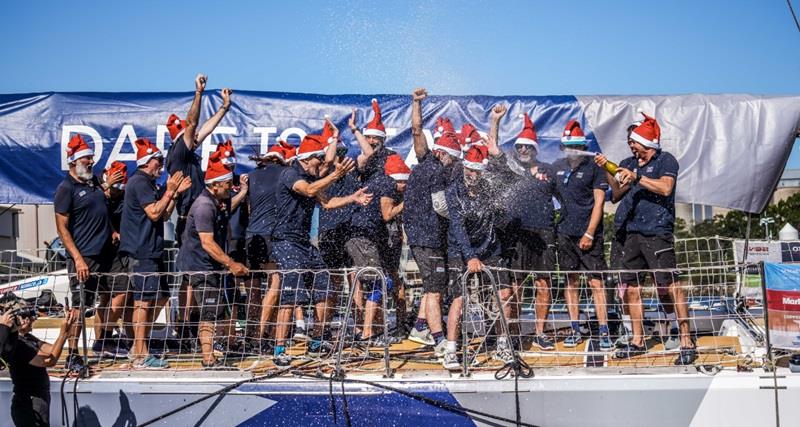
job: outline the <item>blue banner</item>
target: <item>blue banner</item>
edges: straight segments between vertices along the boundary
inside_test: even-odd
[[[52,203],[54,191],[68,169],[65,150],[71,134],[80,133],[95,150],[95,173],[100,174],[114,159],[126,162],[131,170],[136,167],[133,143],[138,137],[148,137],[165,151],[172,143],[165,125],[166,119],[172,112],[184,118],[192,100],[193,93],[44,93],[35,94],[0,95],[0,203]],[[356,109],[358,126],[364,126],[372,117],[371,96],[363,95],[324,96],[320,95],[241,91],[233,93],[233,106],[218,127],[200,148],[205,162],[217,143],[231,138],[240,160],[239,173],[246,172],[254,166],[247,158],[250,154],[263,153],[281,137],[296,145],[305,133],[320,133],[325,115],[331,117],[355,157],[359,149],[346,124],[352,111]],[[538,97],[444,97],[432,96],[424,101],[423,110],[426,137],[431,141],[435,119],[440,116],[449,116],[458,131],[463,123],[472,123],[482,132],[487,132],[490,107],[499,102],[506,102],[510,110],[501,123],[501,139],[505,149],[509,148],[524,125],[519,113],[530,112],[535,121],[544,160],[552,160],[558,156],[560,136],[567,121],[575,119],[582,123],[593,150],[599,149],[576,98],[568,96]],[[378,95],[388,136],[387,146],[403,155],[409,164],[414,164],[410,127],[411,115],[411,96]],[[202,99],[200,122],[211,116],[222,103],[219,91],[206,91]]]

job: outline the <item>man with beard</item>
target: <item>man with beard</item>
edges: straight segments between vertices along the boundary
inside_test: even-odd
[[[465,265],[468,273],[481,273],[485,266],[492,267],[502,267],[500,242],[497,230],[505,216],[500,204],[492,202],[493,195],[489,193],[483,176],[488,164],[488,152],[478,147],[472,147],[466,152],[463,162],[463,176],[459,179],[454,179],[446,191],[447,208],[450,221],[448,231],[448,253],[450,270],[459,272],[451,278],[448,294],[452,301],[448,315],[447,326],[447,339],[443,362],[445,369],[452,370],[461,367],[456,353],[464,300],[460,275]],[[505,362],[513,360],[510,344],[505,336],[499,337],[493,358]],[[507,274],[496,274],[496,283],[506,296],[510,295],[510,285]],[[510,304],[503,304],[502,310],[506,316],[510,315]]]
[[[211,154],[204,177],[205,189],[192,205],[190,209],[184,234],[184,245],[179,249],[178,262],[186,271],[208,272],[190,275],[195,303],[200,309],[200,321],[198,332],[202,355],[201,365],[206,369],[215,369],[223,366],[223,362],[215,357],[213,351],[213,342],[218,322],[223,321],[232,308],[232,293],[225,274],[216,273],[224,268],[236,277],[249,274],[247,267],[228,256],[223,249],[226,243],[229,219],[233,173],[223,160],[234,157],[233,152],[224,148]],[[229,323],[223,334],[229,349],[233,344],[234,334]]]
[[[67,149],[69,168],[68,174],[56,190],[54,198],[55,221],[58,234],[66,250],[67,256],[67,270],[70,277],[70,287],[72,303],[72,315],[76,317],[80,315],[80,286],[84,287],[85,307],[93,307],[100,282],[100,273],[109,272],[111,259],[108,255],[112,250],[111,236],[112,230],[104,192],[99,181],[92,173],[94,162],[94,150],[86,143],[81,135],[77,134],[70,138]],[[82,359],[78,354],[78,337],[80,325],[76,323],[71,325],[67,335],[68,339],[69,353],[66,362],[67,369],[78,370],[83,369]],[[98,318],[98,322],[102,324],[105,320]]]
[[[446,118],[439,118],[435,129],[433,150],[429,149],[422,129],[422,102],[427,96],[426,90],[418,87],[412,94],[412,131],[415,153],[419,163],[411,171],[404,196],[404,228],[412,255],[420,271],[424,292],[415,326],[409,334],[409,340],[426,345],[435,345],[437,355],[443,355],[446,342],[442,324],[442,295],[447,289],[447,234],[448,224],[445,191],[453,175],[452,171],[462,155],[452,124]]]
[[[591,160],[591,155],[581,154],[587,150],[587,140],[578,122],[571,119],[567,124],[562,136],[561,145],[566,154],[566,158],[558,160],[553,164],[561,209],[560,219],[557,225],[558,237],[559,268],[564,271],[576,271],[581,270],[589,272],[588,284],[591,289],[599,328],[599,348],[603,351],[612,350],[612,345],[608,327],[606,299],[601,270],[605,270],[603,235],[603,206],[608,185],[604,171]],[[565,296],[572,329],[571,333],[564,341],[564,346],[568,348],[577,347],[583,340],[580,329],[579,318],[580,299],[579,294],[579,274],[570,272],[567,277]]]
[[[271,256],[271,236],[277,222],[276,191],[281,173],[295,157],[296,148],[280,139],[261,157],[256,157],[257,168],[249,173],[250,190],[248,194],[248,202],[250,213],[250,218],[246,232],[246,243],[248,263],[251,270],[276,270],[275,260]],[[260,350],[262,354],[271,350],[271,344],[266,338],[267,328],[278,301],[280,290],[280,274],[270,274],[267,278],[266,293],[261,284],[263,279],[260,274],[253,274],[247,286],[249,293],[249,307],[253,312],[248,314],[249,319],[259,318],[257,334],[251,330],[247,330],[248,337],[260,340]],[[256,302],[261,300],[261,309],[259,313]]]
[[[355,165],[350,158],[334,164],[334,170],[323,176],[320,170],[324,168],[326,149],[335,149],[335,144],[330,144],[319,135],[306,135],[301,142],[295,163],[282,171],[276,192],[277,222],[271,237],[272,244],[271,253],[281,270],[323,270],[327,268],[317,250],[310,243],[309,236],[313,211],[318,202],[323,209],[336,209],[352,204],[367,205],[372,198],[363,188],[345,197],[328,197],[325,192],[330,185],[352,170]],[[304,305],[311,298],[316,307],[315,324],[308,350],[308,356],[315,357],[330,353],[333,348],[325,339],[325,327],[332,305],[328,273],[321,271],[314,273],[289,272],[282,278],[280,303],[276,330],[275,363],[281,367],[291,364],[291,357],[284,352],[290,320],[295,307]]]
[[[657,269],[674,269],[676,265],[673,234],[675,217],[674,193],[679,166],[677,161],[671,154],[661,150],[660,140],[661,132],[660,127],[655,119],[642,113],[644,117],[643,123],[635,128],[630,135],[635,162],[633,170],[622,167],[617,171],[618,179],[610,180],[614,198],[629,197],[631,201],[624,252],[624,268],[632,270]],[[656,272],[653,277],[663,305],[668,312],[675,311],[679,326],[681,352],[675,361],[675,365],[692,365],[697,358],[696,349],[690,335],[686,294],[677,272]],[[643,336],[643,311],[640,285],[644,279],[644,274],[625,274],[623,278],[624,299],[631,315],[633,334],[629,344],[614,355],[618,358],[628,358],[646,353]],[[598,156],[597,162],[600,166],[603,160]],[[631,164],[633,160],[626,160],[625,165]]]
[[[129,180],[125,194],[120,230],[121,237],[120,252],[125,258],[124,262],[132,276],[134,337],[130,355],[137,367],[152,369],[166,368],[169,364],[164,360],[149,354],[148,343],[151,328],[158,311],[165,303],[169,295],[166,277],[158,274],[166,271],[163,260],[164,247],[163,234],[164,229],[163,224],[172,213],[179,195],[189,190],[192,185],[191,179],[179,171],[169,177],[166,182],[166,189],[162,192],[155,182],[163,174],[163,155],[156,145],[146,138],[140,138],[135,141],[137,161],[137,170]]]
[[[536,332],[531,343],[542,350],[551,350],[555,348],[552,340],[544,334],[544,326],[549,313],[551,300],[550,289],[550,279],[547,273],[541,272],[553,271],[555,264],[555,235],[553,198],[556,194],[555,175],[550,165],[536,159],[539,147],[535,128],[527,113],[523,113],[524,126],[514,143],[514,150],[511,156],[502,153],[500,158],[506,157],[508,166],[519,177],[508,193],[512,224],[506,230],[507,236],[515,236],[516,244],[509,239],[508,246],[516,246],[514,258],[511,264],[513,269],[528,272],[522,283],[515,279],[515,286],[521,288],[525,280],[534,279],[535,293]]]

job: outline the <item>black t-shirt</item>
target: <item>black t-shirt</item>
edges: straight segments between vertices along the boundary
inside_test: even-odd
[[[27,395],[39,397],[49,401],[50,393],[50,384],[49,377],[45,368],[32,366],[30,362],[38,353],[41,341],[29,333],[20,337],[16,332],[9,334],[1,349],[0,353],[9,366],[9,371],[13,386],[13,392],[18,395]],[[7,326],[0,326],[0,328],[8,330]]]
[[[432,195],[446,190],[448,182],[447,170],[435,156],[429,150],[420,160],[419,164],[413,168],[408,180],[405,195],[404,214],[405,222],[404,226],[409,245],[433,248],[441,248],[445,246],[448,224],[446,219],[435,212],[432,199]]]
[[[394,179],[384,174],[375,174],[362,184],[372,196],[370,203],[365,206],[356,206],[351,217],[350,228],[353,237],[366,237],[380,243],[388,238],[386,225],[383,219],[380,206],[380,201],[381,197],[392,197],[396,190],[396,185]]]
[[[110,240],[111,227],[105,195],[96,176],[87,182],[77,180],[68,174],[58,187],[54,197],[54,209],[56,213],[69,215],[67,227],[73,239],[78,250],[82,256],[99,256]]]
[[[163,219],[154,222],[147,215],[145,211],[146,206],[159,200],[161,196],[161,191],[157,186],[154,179],[138,169],[135,174],[130,178],[126,187],[120,233],[120,252],[127,254],[137,259],[154,259],[161,258],[163,251]]]
[[[182,171],[185,176],[189,176],[192,181],[191,189],[186,191],[178,198],[176,208],[179,216],[186,216],[192,203],[202,192],[205,187],[204,180],[204,174],[201,168],[201,162],[202,158],[196,154],[194,150],[189,150],[184,139],[182,134],[170,147],[166,157],[165,166],[169,174],[173,174],[177,171]]]
[[[350,204],[344,207],[336,209],[328,209],[320,208],[319,213],[319,232],[321,233],[339,228],[340,226],[349,225],[352,216],[355,209],[355,204]],[[360,184],[358,180],[356,171],[352,171],[343,177],[329,186],[325,191],[326,196],[330,198],[337,197],[343,197],[351,195],[359,189]]]
[[[390,155],[395,154],[395,152],[383,146],[374,151],[372,155],[367,160],[364,165],[362,174],[365,181],[375,174],[384,174],[386,160]]]
[[[585,233],[589,225],[594,205],[594,190],[598,189],[604,192],[609,188],[606,178],[606,173],[589,158],[583,157],[580,163],[574,169],[567,159],[560,159],[553,164],[553,168],[556,172],[556,186],[558,190],[558,197],[561,204],[561,211],[560,220],[557,226],[559,233],[574,237],[581,236]],[[598,234],[604,232],[602,219],[594,233]]]
[[[276,224],[272,235],[274,240],[287,240],[305,246],[310,244],[309,237],[314,207],[317,202],[315,198],[308,197],[293,190],[294,184],[302,179],[310,184],[317,179],[306,173],[302,168],[299,162],[295,162],[292,166],[286,168],[282,171],[276,193]]]
[[[226,244],[229,215],[227,208],[228,204],[218,202],[208,190],[204,190],[191,207],[187,220],[187,224],[182,237],[183,243],[179,251],[177,263],[183,271],[213,271],[222,269],[222,265],[211,257],[203,248],[200,240],[199,233],[213,233],[214,241],[226,252]]]
[[[247,236],[259,235],[264,236],[271,236],[276,223],[276,191],[279,184],[280,176],[285,167],[274,163],[269,163],[264,166],[256,169],[249,173],[249,186],[248,195],[250,214],[249,222],[246,231]]]

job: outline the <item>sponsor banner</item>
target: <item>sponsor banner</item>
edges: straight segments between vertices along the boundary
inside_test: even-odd
[[[768,327],[772,346],[782,348],[795,350],[800,349],[800,265],[771,263],[765,263],[764,268],[766,291],[766,303],[765,308],[768,313]]]
[[[519,115],[528,112],[536,127],[540,145],[539,159],[550,162],[561,156],[560,140],[565,124],[573,118],[584,128],[589,150],[606,152],[609,158],[618,162],[631,155],[625,143],[627,125],[639,118],[638,109],[656,116],[662,129],[661,147],[675,156],[681,165],[676,190],[677,202],[706,204],[759,213],[765,206],[791,152],[797,123],[800,119],[800,96],[761,96],[738,94],[732,95],[638,96],[432,96],[424,101],[424,133],[430,145],[436,117],[448,116],[459,130],[464,123],[472,123],[484,134],[488,132],[491,107],[502,102],[509,108],[499,127],[499,142],[503,150],[512,155],[514,141],[524,125]],[[192,99],[192,93],[50,93],[0,94],[0,203],[52,203],[53,194],[68,167],[65,150],[71,135],[80,133],[94,149],[97,175],[114,160],[126,162],[130,168],[135,167],[134,140],[139,137],[148,137],[163,151],[172,144],[165,124],[172,112],[184,118]],[[355,107],[358,125],[363,127],[372,118],[371,99],[376,98],[381,104],[387,136],[387,146],[401,154],[411,166],[416,163],[410,130],[411,100],[409,95],[327,95],[269,92],[235,91],[232,108],[212,134],[203,141],[197,152],[205,162],[216,144],[230,138],[239,156],[238,173],[246,172],[254,166],[246,157],[254,153],[264,153],[280,137],[295,145],[307,133],[320,133],[325,115],[329,116],[339,129],[352,157],[359,152],[346,122]],[[202,99],[200,122],[216,112],[222,103],[219,91],[207,90]]]

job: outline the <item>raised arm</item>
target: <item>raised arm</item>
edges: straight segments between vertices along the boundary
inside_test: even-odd
[[[38,353],[29,362],[30,365],[38,367],[52,367],[56,365],[61,355],[64,344],[67,338],[67,333],[72,327],[76,321],[77,317],[72,310],[66,310],[64,319],[61,324],[60,332],[53,345],[41,341]]]
[[[336,159],[337,144],[339,137],[339,130],[326,115],[324,127],[329,127],[332,131],[332,142],[328,142],[325,152],[323,163],[320,167],[320,176],[324,176],[328,174]]]
[[[199,119],[201,98],[208,78],[202,74],[198,74],[195,79],[196,91],[195,89],[194,97],[186,118],[186,128],[184,132],[183,139],[187,147],[190,151],[194,151],[197,145],[198,140],[196,136],[198,125],[199,127]]]
[[[355,122],[356,118],[356,111],[354,108],[352,111],[351,117],[348,122],[348,126],[355,137],[358,143],[364,159],[368,158],[372,155],[374,151],[371,145],[369,144],[359,128],[357,126]]]
[[[507,107],[503,104],[496,104],[492,109],[490,115],[490,130],[487,139],[487,145],[489,149],[489,154],[493,157],[497,157],[503,153],[499,148],[499,123],[502,118],[507,112]]]
[[[231,203],[231,212],[232,212],[239,208],[241,203],[246,201],[249,190],[249,178],[247,174],[242,174],[240,177],[240,188],[238,193],[232,198]]]
[[[607,170],[606,173],[607,181],[612,191],[612,203],[616,203],[620,201],[626,192],[631,188],[628,182],[623,184],[617,181],[616,177],[611,175]],[[605,155],[598,153],[594,159],[595,163],[602,168],[606,163],[608,161]]]
[[[160,199],[154,202],[147,204],[144,208],[145,213],[151,221],[156,222],[168,218],[175,206],[175,199],[182,193],[189,189],[192,184],[190,176],[184,177],[181,171],[178,171],[167,179],[166,186],[166,190]]]
[[[213,115],[202,125],[197,133],[197,143],[201,143],[214,131],[230,108],[232,91],[225,87],[222,91],[223,104],[214,115]]]
[[[422,106],[422,100],[427,97],[427,91],[423,88],[416,88],[412,94],[412,116],[411,127],[414,149],[417,160],[422,158],[428,153],[428,146],[423,131]]]

